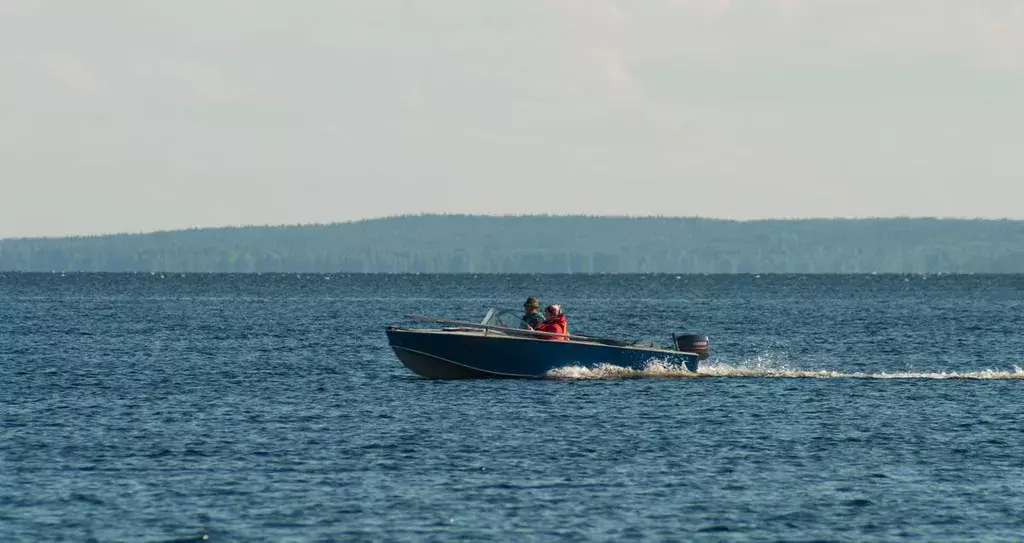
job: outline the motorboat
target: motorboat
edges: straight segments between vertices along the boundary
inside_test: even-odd
[[[584,335],[553,334],[518,327],[518,317],[491,309],[480,323],[419,315],[406,315],[410,319],[444,326],[440,328],[409,328],[397,326],[386,326],[387,338],[398,359],[410,370],[424,377],[439,379],[488,378],[543,378],[558,368],[571,367],[594,368],[602,364],[642,370],[654,363],[678,366],[696,374],[699,361],[707,358],[709,353],[708,336],[698,334],[672,334],[673,347],[663,347],[631,341]]]

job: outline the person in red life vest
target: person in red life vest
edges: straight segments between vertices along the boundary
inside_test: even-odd
[[[554,304],[546,307],[544,311],[545,321],[536,327],[536,330],[555,334],[559,334],[563,336],[568,336],[567,320],[559,305]],[[541,336],[543,339],[568,340],[568,337]]]

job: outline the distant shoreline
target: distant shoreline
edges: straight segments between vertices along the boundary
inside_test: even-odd
[[[904,218],[882,219],[769,219],[745,221],[691,217],[659,217],[411,215],[324,225],[202,228],[149,233],[57,238],[0,239],[0,271],[49,272],[275,273],[421,273],[516,274],[550,273],[589,274],[933,274],[1024,273],[1024,220]]]
[[[88,239],[127,236],[141,236],[175,234],[200,231],[208,232],[259,229],[329,228],[364,223],[434,217],[498,219],[546,218],[561,219],[640,220],[691,220],[742,224],[765,223],[793,223],[822,221],[845,222],[872,221],[934,221],[957,222],[1017,222],[1024,223],[1024,219],[982,217],[895,216],[885,217],[821,217],[740,219],[683,215],[673,216],[649,215],[596,215],[574,214],[567,215],[539,214],[514,215],[510,214],[425,214],[388,215],[379,217],[318,223],[258,224],[200,226],[140,231],[123,231],[100,233],[79,234],[0,237],[0,243],[7,241],[67,240]]]

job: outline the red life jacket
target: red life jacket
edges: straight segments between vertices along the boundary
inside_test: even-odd
[[[541,324],[535,328],[539,331],[556,334],[560,334],[564,336],[568,336],[567,320],[564,315],[559,315]],[[568,337],[562,337],[542,336],[543,339],[568,340]]]

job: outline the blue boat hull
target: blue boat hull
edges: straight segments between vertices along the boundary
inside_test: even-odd
[[[697,354],[659,349],[614,346],[578,341],[562,341],[479,333],[471,331],[413,330],[390,327],[386,331],[391,346],[401,362],[414,372],[425,377],[443,379],[508,377],[517,378],[537,378],[546,376],[551,370],[572,366],[591,368],[604,364],[642,370],[653,360],[685,367],[690,372],[697,372],[698,358]]]

